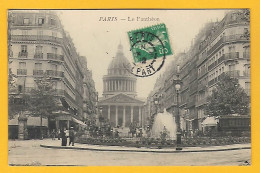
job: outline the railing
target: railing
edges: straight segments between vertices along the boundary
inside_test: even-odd
[[[36,53],[34,56],[35,59],[43,59],[43,53]]]
[[[197,65],[201,64],[207,57],[207,55],[204,55],[200,60],[199,58]]]
[[[208,71],[210,71],[212,69],[218,64],[216,60],[215,62],[208,66]]]
[[[67,78],[65,76],[63,79],[67,85],[70,85],[68,86],[72,89],[74,89],[74,88]]]
[[[63,72],[60,71],[48,70],[47,69],[46,74],[52,77],[63,77]]]
[[[21,58],[27,58],[28,56],[28,52],[19,52],[18,57]]]
[[[196,102],[196,107],[199,106],[206,104],[207,100],[207,97],[201,99],[197,101]]]
[[[205,89],[207,84],[207,82],[203,82],[198,84],[198,89],[199,91]]]
[[[228,60],[238,59],[239,57],[239,52],[230,52],[232,53],[227,53],[225,54],[225,58],[223,59]]]
[[[250,52],[243,52],[243,58],[250,59]]]
[[[207,55],[210,55],[215,49],[216,51],[216,48],[220,46],[222,43],[227,42],[233,41],[244,40],[248,40],[241,34],[236,34],[234,35],[225,36],[221,38],[220,39],[214,46],[213,46],[208,50]]]
[[[217,77],[213,79],[208,82],[209,87],[210,86],[216,83],[217,81],[218,83],[218,77]]]
[[[27,69],[17,69],[17,75],[27,75]]]
[[[207,54],[209,55],[210,54],[218,47],[224,42],[224,37],[222,37],[222,39],[221,37],[219,41],[217,41],[217,43],[208,50]]]
[[[198,75],[198,79],[199,78],[207,73],[206,68],[203,70],[201,70],[200,74]]]
[[[194,96],[192,99],[192,97],[188,100],[187,107],[190,107],[195,106],[196,100]]]
[[[33,70],[33,75],[38,76],[42,76],[43,74],[43,70]]]
[[[236,70],[232,71],[228,71],[225,73],[231,77],[239,77],[240,75],[240,71],[239,70]]]
[[[62,38],[54,37],[54,36],[38,35],[12,35],[11,38],[12,41],[49,41],[58,43],[62,43]]]
[[[222,55],[217,61],[219,65],[222,61],[226,60],[225,59],[225,55],[223,53]]]
[[[64,56],[62,55],[60,55],[52,53],[47,53],[47,59],[50,60],[54,60],[63,61],[64,60]]]
[[[243,71],[243,76],[250,77],[250,71]]]
[[[233,41],[242,40],[247,40],[244,36],[243,34],[237,34],[233,35],[225,36],[225,42]]]

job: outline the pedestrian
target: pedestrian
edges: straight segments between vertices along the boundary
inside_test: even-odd
[[[71,127],[71,129],[69,131],[69,147],[71,143],[73,147],[74,146],[74,142],[75,134],[73,127]]]
[[[52,140],[55,140],[55,130],[53,129],[51,134],[52,138]]]
[[[62,132],[60,133],[61,135],[62,142],[62,146],[66,146],[67,144],[67,135],[66,137],[65,129],[60,131]]]
[[[57,134],[58,135],[58,139],[59,141],[61,137],[61,133],[59,128]]]

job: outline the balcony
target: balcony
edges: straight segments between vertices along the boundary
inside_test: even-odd
[[[215,49],[216,51],[216,48],[220,46],[224,41],[224,37],[221,37],[223,38],[219,38],[221,39],[213,46],[208,50],[207,54],[210,55]]]
[[[43,70],[33,70],[33,75],[36,76],[43,76],[44,72],[43,74]]]
[[[206,97],[201,99],[197,101],[196,102],[196,107],[198,107],[207,103],[207,98]]]
[[[62,74],[64,73],[60,71],[48,70],[47,69],[46,73],[48,76],[53,77],[58,77],[59,78],[65,76]]]
[[[248,41],[247,38],[245,38],[243,34],[237,34],[233,35],[225,36],[225,42],[235,41],[242,40]]]
[[[60,55],[52,53],[47,53],[47,58],[48,60],[59,61],[63,61],[64,60],[64,56],[62,55]]]
[[[28,52],[19,52],[18,57],[21,58],[27,58],[28,56]]]
[[[217,81],[218,83],[218,77],[217,77],[213,79],[208,82],[208,86],[210,86],[216,83]]]
[[[243,71],[243,76],[248,77],[250,77],[250,71]]]
[[[236,70],[232,71],[228,71],[225,73],[231,77],[235,78],[240,76],[240,71],[239,70]]]
[[[198,91],[200,91],[206,89],[207,82],[201,82],[203,83],[199,83],[198,86]]]
[[[27,75],[27,69],[17,69],[17,75]]]
[[[40,35],[12,35],[11,38],[12,41],[48,41],[58,43],[62,43],[62,38],[60,38],[52,36]]]
[[[239,57],[239,52],[233,52],[229,53],[226,53],[224,57],[225,60],[232,60],[240,58]]]
[[[195,96],[194,98],[190,98],[188,101],[187,106],[188,108],[191,107],[195,106],[195,102],[196,104]]]
[[[247,39],[243,36],[245,35],[240,34],[236,34],[234,35],[225,36],[221,38],[220,39],[214,46],[213,46],[208,50],[207,55],[209,55],[221,45],[222,43],[229,42],[242,40],[243,41],[247,41]]]
[[[210,71],[212,69],[218,64],[216,60],[215,62],[208,66],[208,71]]]
[[[218,65],[219,64],[225,60],[225,55],[223,54],[217,61]]]
[[[43,59],[43,53],[37,53],[34,55],[34,59]]]
[[[243,58],[248,59],[250,59],[250,52],[243,52]]]

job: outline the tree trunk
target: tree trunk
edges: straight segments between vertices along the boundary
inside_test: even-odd
[[[42,115],[40,115],[40,139],[43,139],[42,128]]]

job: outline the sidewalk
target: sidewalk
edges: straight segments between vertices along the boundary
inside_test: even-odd
[[[160,149],[154,148],[147,148],[143,147],[139,148],[122,146],[109,146],[97,145],[81,144],[75,143],[75,146],[61,146],[61,140],[52,140],[46,139],[48,140],[43,140],[40,145],[40,146],[45,148],[62,149],[86,150],[101,151],[107,151],[128,152],[144,152],[165,153],[170,153],[191,152],[212,152],[219,151],[236,150],[247,149],[251,149],[251,144],[240,144],[226,145],[220,146],[200,147],[185,147],[180,151],[176,151],[176,149],[174,148],[164,148]]]

